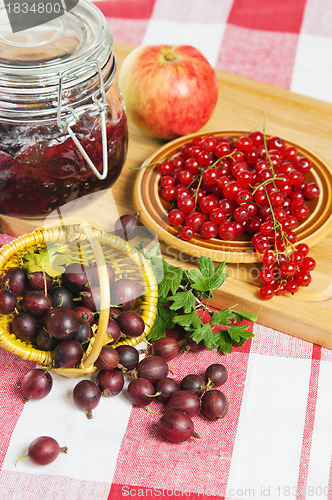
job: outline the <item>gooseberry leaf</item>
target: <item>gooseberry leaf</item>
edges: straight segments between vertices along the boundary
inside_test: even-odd
[[[205,346],[207,350],[213,350],[217,347],[214,340],[214,335],[210,323],[206,323],[208,324],[203,324],[199,327],[195,329],[195,331],[191,334],[191,338],[197,343],[204,341]]]
[[[170,309],[174,310],[178,310],[182,308],[183,308],[184,313],[188,313],[192,311],[192,310],[195,306],[195,297],[190,289],[187,291],[177,292],[175,295],[167,297],[169,298],[167,299],[173,302],[170,306]]]
[[[56,277],[62,274],[65,270],[65,265],[68,259],[65,255],[60,253],[58,247],[53,244],[49,244],[44,249],[40,249],[38,253],[26,253],[23,258],[25,262],[23,265],[24,269],[29,273],[41,271],[46,273],[52,277]]]
[[[157,307],[157,313],[156,318],[150,331],[147,337],[149,341],[154,341],[166,336],[166,328],[170,328],[172,327],[174,312],[167,306],[158,302]]]

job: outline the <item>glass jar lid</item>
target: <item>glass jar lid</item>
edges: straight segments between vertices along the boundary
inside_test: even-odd
[[[12,32],[5,7],[0,9],[0,116],[8,119],[36,117],[44,117],[57,113],[59,105],[63,107],[69,105],[73,107],[80,106],[94,95],[102,82],[106,91],[111,84],[115,74],[115,60],[113,52],[113,40],[111,32],[101,11],[87,0],[80,0],[72,10],[65,10],[63,15],[38,26],[14,33]],[[59,88],[61,88],[61,103],[59,103]]]

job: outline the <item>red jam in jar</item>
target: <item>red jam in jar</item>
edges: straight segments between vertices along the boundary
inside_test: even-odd
[[[80,1],[72,11],[66,11],[64,15],[44,25],[13,34],[4,23],[0,33],[0,213],[18,217],[38,217],[46,215],[60,206],[80,197],[112,186],[120,174],[126,158],[128,139],[127,122],[122,99],[115,81],[116,64],[112,46],[112,36],[104,18],[98,8],[84,0]],[[0,22],[5,13],[0,11]]]

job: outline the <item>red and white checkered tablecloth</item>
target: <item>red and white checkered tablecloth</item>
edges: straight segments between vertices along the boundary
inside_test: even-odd
[[[223,362],[230,375],[223,389],[230,402],[229,412],[221,421],[211,422],[199,416],[194,417],[195,429],[202,438],[175,445],[161,440],[154,426],[160,415],[130,405],[123,393],[113,398],[104,398],[94,412],[94,418],[90,420],[72,404],[72,390],[77,381],[53,375],[54,383],[51,393],[43,400],[24,403],[18,386],[21,377],[34,366],[0,348],[0,500],[68,500],[111,500],[149,498],[220,500],[332,499],[332,405],[331,401],[332,351],[320,347],[260,325],[252,325],[255,337],[229,355],[222,356],[215,352],[187,353],[171,362],[177,381],[189,373],[202,373],[212,362]],[[332,103],[332,1],[327,0],[102,0],[96,2],[107,18],[115,39],[139,45],[165,43],[194,45],[202,51],[214,67],[285,88]],[[48,466],[38,467],[23,459],[15,466],[16,459],[26,452],[30,442],[39,435],[50,435],[69,448],[67,453]],[[150,406],[156,411],[160,408],[156,401]],[[0,244],[11,237],[1,236]]]

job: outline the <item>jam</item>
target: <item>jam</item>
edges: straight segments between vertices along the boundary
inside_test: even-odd
[[[71,138],[60,133],[55,124],[40,124],[36,127],[29,124],[23,124],[19,126],[0,123],[0,213],[20,217],[35,217],[47,214],[62,205],[81,196],[104,189],[111,186],[119,176],[126,157],[128,137],[126,116],[123,110],[114,121],[109,110],[106,117],[107,144],[108,158],[108,172],[105,180],[99,180],[95,175]],[[97,169],[101,174],[103,166],[102,137],[100,119],[88,115],[83,117],[73,129],[77,137]]]
[[[0,10],[0,214],[25,218],[44,217],[61,206],[76,199],[111,187],[120,174],[126,158],[128,142],[127,121],[122,99],[115,81],[116,63],[113,48],[113,38],[105,19],[100,10],[87,0],[82,0],[71,10],[66,10],[64,15],[40,26],[15,33],[11,32],[4,6]]]

